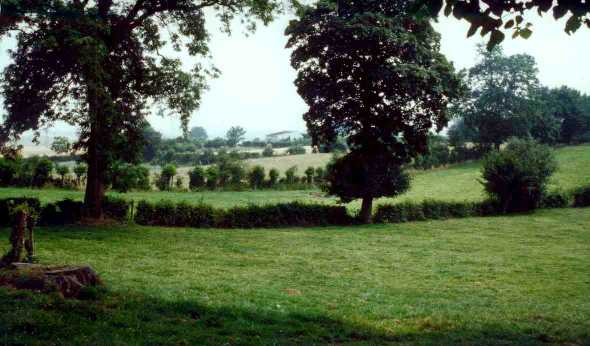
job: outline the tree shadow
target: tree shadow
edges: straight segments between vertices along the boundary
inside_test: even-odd
[[[303,313],[287,313],[272,309],[257,307],[248,308],[231,306],[217,307],[206,306],[192,301],[167,301],[134,293],[125,294],[107,293],[99,301],[84,301],[64,300],[54,295],[45,295],[22,291],[10,291],[0,288],[0,345],[31,344],[74,344],[115,345],[119,344],[164,345],[193,345],[200,344],[215,345],[228,344],[255,345],[364,344],[368,345],[399,344],[452,345],[459,344],[488,345],[509,344],[530,345],[550,343],[560,343],[564,341],[542,333],[509,330],[507,325],[489,325],[468,329],[425,323],[418,330],[397,333],[378,330],[372,327],[341,320],[311,311]],[[575,340],[566,340],[576,344],[590,344],[590,334],[586,333]]]

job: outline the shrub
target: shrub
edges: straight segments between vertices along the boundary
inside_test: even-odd
[[[82,180],[87,173],[87,166],[84,164],[78,164],[74,167],[73,171],[76,176],[76,181],[79,187],[82,183]],[[148,178],[148,186],[149,184],[149,176]]]
[[[213,165],[213,166],[208,167],[206,171],[206,179],[207,177],[206,184],[208,189],[213,190],[217,188],[219,180],[219,170],[217,166]]]
[[[272,145],[273,144],[268,144],[263,151],[262,154],[263,157],[272,157],[274,155],[274,151]]]
[[[68,166],[64,165],[56,165],[56,173],[60,176],[61,180],[61,184],[64,185],[65,183],[65,181],[70,172],[70,170]]]
[[[287,149],[287,153],[290,155],[299,155],[304,154],[306,153],[306,149],[304,147],[300,146],[294,146]]]
[[[164,191],[169,191],[171,188],[173,179],[176,174],[176,166],[172,165],[166,165],[166,166],[162,168],[162,171],[159,176],[156,182],[156,184],[159,190]]]
[[[297,167],[295,166],[293,166],[291,167],[285,171],[285,183],[290,185],[295,183],[296,177]]]
[[[573,195],[574,199],[574,207],[586,207],[590,206],[590,186],[586,187],[580,188],[574,191]]]
[[[540,203],[540,208],[567,208],[570,204],[571,198],[571,194],[565,192],[559,191],[553,191],[555,192],[546,193],[544,194]]]
[[[202,189],[205,185],[206,181],[205,174],[205,170],[200,166],[196,166],[190,171],[189,172],[189,187],[191,190],[195,190]]]
[[[537,208],[545,191],[548,180],[558,167],[552,151],[546,146],[537,143],[532,140],[511,139],[505,150],[489,154],[483,161],[482,175],[484,179],[482,183],[490,196],[499,202],[502,212],[525,212]]]
[[[43,159],[39,159],[34,168],[32,180],[32,186],[37,187],[43,187],[51,181],[51,174],[53,170],[53,162],[46,158],[41,158]]]
[[[253,167],[249,173],[248,178],[250,186],[253,189],[257,189],[263,187],[265,176],[265,172],[264,167],[257,165]]]
[[[113,189],[119,192],[124,193],[133,190],[150,190],[149,169],[144,166],[136,166],[128,164],[118,163],[111,168],[111,184]]]
[[[278,182],[279,176],[279,172],[277,169],[273,168],[269,170],[269,187],[275,187]]]
[[[18,165],[16,161],[2,158],[0,158],[0,186],[9,186],[12,184],[18,173]]]

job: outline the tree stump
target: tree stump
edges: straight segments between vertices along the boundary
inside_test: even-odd
[[[69,266],[53,267],[27,263],[13,263],[8,267],[9,271],[8,270],[0,281],[3,285],[13,287],[17,289],[23,289],[44,292],[59,291],[64,298],[79,298],[82,291],[86,288],[102,286],[102,282],[97,273],[89,266]]]

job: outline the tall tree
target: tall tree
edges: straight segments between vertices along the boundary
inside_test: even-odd
[[[200,126],[195,126],[197,127],[192,127],[190,131],[190,138],[197,141],[201,142],[205,142],[208,138],[208,136],[207,132],[204,128]]]
[[[538,109],[535,103],[535,96],[539,86],[537,75],[538,71],[533,56],[524,54],[505,56],[501,48],[497,46],[490,51],[480,46],[479,51],[482,60],[468,70],[465,81],[470,90],[464,102],[459,103],[455,111],[464,119],[466,127],[470,129],[474,136],[474,140],[482,149],[497,148],[510,137],[526,137],[530,135],[533,122]]]
[[[558,132],[559,130],[558,141],[562,143],[569,144],[583,141],[585,137],[590,138],[587,134],[590,134],[590,97],[582,94],[577,90],[564,86],[559,88],[551,89],[544,88],[540,94],[543,110],[547,117],[554,118],[559,124]]]
[[[124,153],[137,153],[146,112],[154,104],[180,114],[185,132],[191,114],[198,106],[207,78],[218,73],[212,66],[197,64],[189,70],[185,70],[180,59],[164,54],[166,47],[183,50],[191,56],[208,57],[208,34],[205,28],[205,11],[208,9],[217,13],[229,32],[230,21],[237,15],[244,16],[250,24],[256,17],[266,23],[271,20],[280,0],[119,0],[13,0],[2,3],[2,16],[0,20],[0,37],[17,32],[17,48],[11,54],[13,62],[5,69],[2,88],[7,116],[0,130],[0,143],[18,139],[21,133],[50,125],[59,119],[78,126],[81,134],[75,149],[84,149],[88,172],[85,201],[90,217],[101,218],[107,167]]]
[[[246,132],[247,131],[243,128],[239,126],[233,126],[227,131],[226,136],[226,142],[228,146],[233,147],[234,147],[244,140]]]
[[[373,199],[403,192],[401,166],[417,155],[426,151],[428,133],[434,127],[439,130],[448,124],[447,103],[458,95],[461,81],[454,73],[453,67],[439,51],[440,37],[431,26],[429,17],[411,15],[413,1],[376,0],[364,1],[342,0],[322,0],[311,6],[299,6],[298,19],[291,22],[285,34],[290,35],[287,47],[292,48],[292,66],[299,72],[295,83],[298,91],[309,107],[304,117],[314,145],[335,143],[339,135],[346,137],[350,152],[332,166],[336,172],[331,172],[328,191],[337,194],[344,202],[360,197],[363,201],[361,216],[366,222],[370,221]],[[346,174],[360,165],[366,167],[358,177]]]

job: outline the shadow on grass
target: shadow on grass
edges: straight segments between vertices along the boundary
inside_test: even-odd
[[[108,345],[185,345],[206,344],[215,345],[228,344],[263,345],[356,344],[378,345],[383,344],[475,344],[479,345],[514,344],[541,344],[558,342],[547,335],[512,331],[503,326],[488,326],[477,329],[459,329],[425,323],[415,330],[397,334],[380,331],[368,326],[357,325],[311,312],[307,313],[284,313],[270,309],[248,309],[232,307],[212,308],[189,301],[165,301],[134,294],[129,295],[107,294],[99,301],[67,301],[53,295],[45,295],[22,291],[18,292],[0,288],[0,345],[56,344],[61,345],[79,344]],[[575,344],[589,344],[590,334],[574,340]]]

